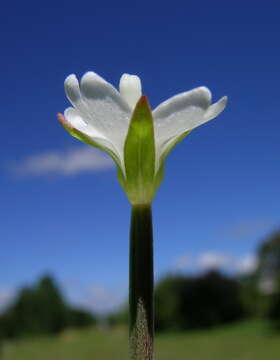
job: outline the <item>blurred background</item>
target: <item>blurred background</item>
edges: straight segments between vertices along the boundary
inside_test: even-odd
[[[0,360],[34,359],[51,360],[87,360],[97,358],[105,360],[127,358],[127,311],[129,204],[117,181],[115,167],[106,155],[82,144],[68,135],[56,120],[56,114],[69,106],[63,90],[63,81],[67,75],[75,72],[79,78],[87,71],[93,70],[117,87],[123,72],[141,76],[143,89],[153,107],[173,95],[203,85],[211,89],[214,102],[226,94],[230,99],[227,108],[217,119],[198,128],[179,145],[167,159],[165,179],[154,202],[155,277],[156,281],[156,353],[159,360],[275,359],[280,357],[280,244],[279,189],[280,177],[279,64],[280,6],[278,1],[255,2],[249,1],[221,2],[174,1],[170,3],[155,1],[128,2],[62,1],[35,2],[26,0],[2,3],[0,16],[1,72],[0,212],[1,216],[0,247]]]

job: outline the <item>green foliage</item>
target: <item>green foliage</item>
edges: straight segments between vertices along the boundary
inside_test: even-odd
[[[28,335],[28,336],[42,334],[54,334],[59,332],[68,327],[75,327],[91,325],[95,322],[92,315],[84,311],[77,309],[73,309],[66,304],[58,288],[51,277],[45,276],[33,287],[25,287],[19,292],[14,302],[0,318],[0,331],[3,337],[11,338],[15,338]]]
[[[270,296],[269,306],[266,314],[272,326],[276,331],[280,331],[280,276],[278,276],[276,288],[275,292]]]
[[[280,231],[277,231],[265,240],[260,247],[258,253],[258,258],[259,262],[258,271],[260,277],[268,277],[272,279],[276,279],[280,273]]]
[[[259,296],[256,296],[254,304],[258,298],[259,300],[259,307],[261,315],[266,316],[270,321],[270,323],[275,330],[280,331],[280,231],[278,230],[269,236],[260,246],[258,252],[258,268],[255,275],[257,279],[256,287],[259,288]]]
[[[70,326],[74,328],[80,328],[88,326],[90,326],[96,323],[96,319],[94,318],[92,314],[84,310],[75,308],[69,308],[68,311],[68,320],[67,324],[68,328]]]
[[[260,291],[258,287],[258,283],[259,279],[258,275],[254,270],[253,272],[239,275],[238,280],[241,286],[241,298],[247,315],[253,317],[258,317],[263,316],[266,311],[267,307],[267,301],[266,297]]]
[[[163,279],[158,285],[156,289],[156,328],[159,330],[185,330],[199,328],[205,328],[222,324],[238,320],[242,318],[245,314],[244,308],[241,300],[239,284],[234,280],[224,276],[216,272],[211,272],[202,276],[190,278],[182,276],[173,276]]]
[[[184,313],[184,299],[183,299],[185,287],[188,286],[188,278],[181,276],[170,276],[160,281],[156,288],[155,295],[156,310],[155,325],[157,330],[178,330],[183,328],[183,324],[185,321],[183,311]]]

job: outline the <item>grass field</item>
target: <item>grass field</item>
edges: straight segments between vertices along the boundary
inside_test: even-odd
[[[207,331],[199,331],[188,333],[178,334],[170,333],[157,336],[156,341],[156,360],[280,360],[280,335],[273,334],[263,322],[246,322]],[[90,329],[79,331],[69,330],[57,337],[40,338],[8,343],[4,344],[2,357],[1,360],[121,360],[128,360],[127,349],[127,337],[126,330],[122,328],[117,328],[106,332],[94,329]]]

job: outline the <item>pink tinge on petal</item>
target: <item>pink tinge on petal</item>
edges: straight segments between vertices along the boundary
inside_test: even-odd
[[[58,121],[64,126],[70,129],[74,129],[72,125],[68,122],[62,113],[58,113],[57,116]]]

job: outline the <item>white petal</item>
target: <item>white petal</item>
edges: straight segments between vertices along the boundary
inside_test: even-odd
[[[87,72],[82,78],[80,87],[75,75],[70,75],[65,81],[65,91],[70,101],[82,117],[85,123],[100,134],[105,139],[111,143],[118,151],[120,157],[122,157],[125,138],[127,134],[131,113],[132,111],[128,105],[123,99],[118,91],[110,84],[93,72]]]
[[[224,109],[227,103],[227,96],[225,96],[222,98],[217,102],[211,105],[208,109],[204,115],[205,122],[211,120],[220,114]]]
[[[83,101],[82,95],[80,89],[79,81],[78,80],[74,74],[71,74],[65,79],[64,86],[67,97],[73,106],[82,114],[83,114],[84,121],[89,122],[88,116],[89,112],[88,106],[84,100]]]
[[[119,160],[119,162],[123,169],[124,169],[123,160],[120,156],[119,152],[118,151],[111,142],[106,139],[106,138],[90,125],[87,124],[82,117],[78,110],[75,109],[71,107],[68,107],[64,112],[64,116],[67,121],[72,126],[83,134],[87,136],[94,141],[94,142],[102,147],[105,147],[112,151],[116,156]]]
[[[65,79],[64,86],[66,94],[70,102],[73,104],[81,100],[81,95],[79,85],[79,83],[75,75],[73,74],[71,74]]]
[[[185,132],[194,128],[212,119],[220,113],[224,109],[226,102],[226,98],[221,99],[219,102],[210,106],[211,100],[211,91],[205,87],[200,87],[190,91],[177,95],[160,104],[153,112],[155,130],[156,152],[156,160],[159,165],[159,159],[170,140],[179,136]]]
[[[74,128],[78,130],[84,134],[92,138],[95,137],[103,137],[102,134],[98,133],[96,130],[86,123],[80,114],[79,111],[71,107],[68,107],[64,112],[64,116],[65,118],[70,124]]]
[[[155,129],[156,142],[161,143],[178,134],[198,126],[203,119],[203,115],[210,105],[211,97],[210,91],[206,87],[201,87],[190,91],[183,93],[177,95],[160,104],[153,112],[153,114]]]
[[[120,82],[119,87],[121,96],[124,98],[131,108],[132,110],[135,108],[136,104],[140,97],[141,97],[142,93],[141,81],[139,77],[135,75],[123,74],[120,80]]]

